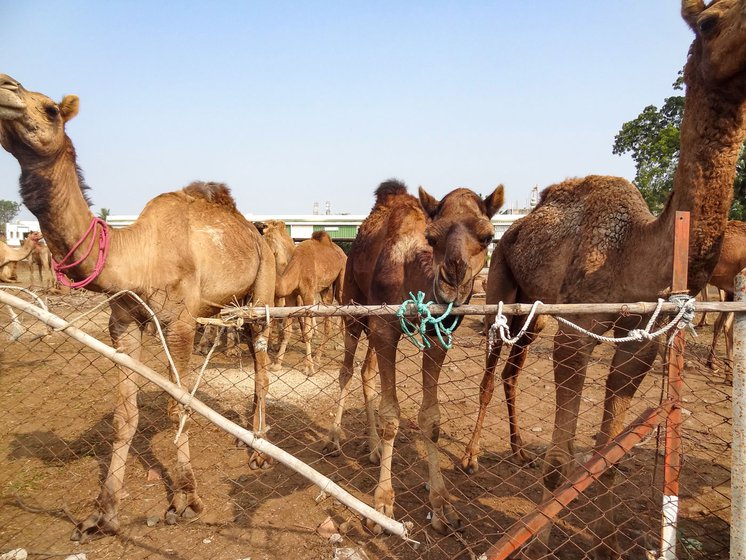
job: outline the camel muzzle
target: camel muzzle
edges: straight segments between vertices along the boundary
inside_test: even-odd
[[[15,119],[20,117],[26,108],[26,104],[21,98],[19,93],[20,89],[20,84],[8,76],[0,74],[0,118],[5,119]]]

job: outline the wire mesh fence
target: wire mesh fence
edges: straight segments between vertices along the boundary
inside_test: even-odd
[[[88,558],[210,558],[232,560],[247,558],[477,558],[542,499],[542,454],[551,441],[555,402],[552,360],[556,322],[552,319],[532,346],[517,385],[518,420],[531,462],[512,455],[504,400],[497,390],[486,414],[477,473],[469,474],[459,467],[476,418],[487,343],[482,317],[467,316],[455,334],[440,377],[440,464],[464,530],[442,535],[431,530],[427,464],[418,417],[421,395],[421,350],[403,338],[397,352],[397,388],[402,417],[393,456],[394,518],[411,524],[410,543],[396,536],[372,534],[361,517],[284,464],[252,471],[247,450],[211,422],[193,413],[189,423],[191,459],[204,512],[170,525],[164,515],[172,493],[175,424],[169,417],[167,394],[139,378],[139,425],[130,449],[119,509],[119,533],[82,543],[69,540],[75,524],[91,514],[110,463],[116,422],[113,412],[119,374],[111,360],[10,306],[2,310],[0,347],[0,553],[20,547],[41,557],[85,552]],[[327,442],[337,409],[344,337],[340,318],[318,318],[312,333],[313,372],[309,368],[307,348],[295,319],[281,367],[271,367],[267,403],[268,439],[370,505],[380,469],[369,460],[367,421],[359,371],[368,343],[363,336],[342,423],[341,453],[329,454]],[[700,337],[688,340],[684,378],[684,451],[678,532],[678,558],[729,558],[731,391],[725,366],[714,372],[706,367],[711,327],[700,327]],[[556,519],[550,543],[556,558],[579,559],[592,555],[594,547],[593,523],[607,513],[598,508],[602,492],[613,491],[618,542],[627,558],[656,558],[660,531],[663,465],[661,433],[653,433],[615,465],[617,485],[611,491],[595,484]],[[196,397],[242,427],[250,423],[253,397],[253,365],[245,339],[219,340],[208,361],[195,347],[190,372],[181,375],[187,390],[202,370]],[[593,351],[581,403],[574,454],[579,463],[592,452],[603,409],[605,382],[614,346],[603,343]],[[67,320],[81,316],[74,325],[108,344],[108,308],[100,305],[106,297],[86,292],[41,294],[51,312]],[[659,357],[632,402],[627,421],[661,402],[665,382]],[[145,334],[141,361],[160,372],[167,371],[162,345],[154,334]],[[208,332],[201,351],[209,351],[214,340]],[[278,341],[276,335],[268,341],[271,359]]]

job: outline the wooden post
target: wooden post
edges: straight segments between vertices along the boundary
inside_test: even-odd
[[[678,515],[679,485],[681,466],[681,427],[682,423],[681,398],[683,384],[681,374],[684,367],[685,334],[682,329],[675,333],[673,341],[668,351],[668,398],[673,404],[666,422],[663,499],[662,510],[661,555],[662,560],[676,560],[676,535]],[[677,212],[675,220],[672,294],[687,294],[687,287],[688,254],[690,221],[688,212]]]
[[[733,375],[732,400],[733,421],[731,484],[731,506],[730,559],[735,560],[746,560],[746,492],[746,312],[735,312],[734,328]],[[735,277],[734,300],[738,302],[746,301],[746,268]]]

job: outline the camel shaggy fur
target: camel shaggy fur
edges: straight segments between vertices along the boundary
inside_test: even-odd
[[[598,176],[574,179],[546,188],[536,209],[507,229],[491,259],[486,299],[488,304],[520,302],[575,303],[650,301],[669,293],[672,279],[672,253],[675,212],[682,209],[691,212],[688,277],[689,293],[696,294],[704,287],[717,263],[733,193],[736,164],[746,132],[746,0],[715,0],[706,7],[702,0],[682,0],[682,15],[695,34],[684,73],[686,93],[679,160],[672,193],[661,216],[653,217],[637,188],[622,178]],[[588,361],[597,342],[560,324],[554,342],[554,366],[556,410],[552,442],[546,453],[544,474],[545,500],[562,483],[573,464],[573,446]],[[603,446],[622,431],[630,402],[656,357],[658,342],[652,341],[618,343],[607,380],[604,412],[596,445]],[[603,486],[610,489],[597,499],[596,505],[602,514],[591,530],[600,542],[594,549],[595,558],[618,558],[613,493],[614,472],[612,468],[600,478]],[[461,464],[468,471],[476,471],[481,425],[493,391],[494,372],[501,348],[499,341],[489,353],[480,393],[480,412],[474,432]],[[599,335],[613,327],[616,336],[622,336],[646,324],[648,317],[566,316],[569,320]],[[516,430],[514,383],[525,359],[525,350],[535,336],[536,328],[512,349],[502,375],[509,407],[511,431]],[[548,547],[550,525],[533,545],[530,554],[545,555]],[[515,331],[519,321],[511,321]]]
[[[26,90],[16,79],[0,74],[0,143],[21,164],[20,192],[24,204],[36,216],[53,257],[61,263],[82,238],[86,240],[68,257],[80,263],[65,271],[72,280],[90,279],[87,289],[108,294],[129,289],[149,304],[166,330],[166,339],[176,368],[185,384],[190,380],[189,362],[195,331],[194,317],[213,315],[228,302],[250,300],[258,306],[274,302],[275,267],[273,255],[255,227],[240,214],[226,185],[196,182],[181,190],[160,195],[148,203],[135,223],[127,228],[108,230],[108,256],[102,264],[99,249],[103,249],[108,228],[94,220],[72,142],[65,132],[65,124],[79,112],[79,98],[68,94],[58,104],[45,95]],[[126,459],[138,423],[137,382],[131,372],[120,369],[114,414],[115,435],[112,458],[93,513],[76,527],[72,537],[78,540],[119,531],[118,508],[122,495]],[[180,517],[191,517],[204,509],[190,461],[188,430],[183,430],[176,444],[176,467],[169,473],[173,484],[165,521],[173,523]],[[139,359],[144,326],[151,320],[149,314],[133,297],[126,295],[110,302],[109,332],[116,349]],[[255,366],[255,386],[252,428],[259,437],[266,437],[265,397],[268,385],[266,346],[267,326],[252,325],[246,329]],[[267,458],[254,452],[249,461],[255,469],[269,464]],[[170,416],[177,422],[180,409],[170,400]],[[84,250],[92,241],[93,250],[89,256]]]
[[[370,214],[361,225],[348,257],[342,301],[367,305],[401,302],[409,298],[409,293],[422,291],[428,300],[459,305],[470,301],[475,279],[484,265],[495,231],[490,219],[503,204],[503,187],[497,187],[485,200],[466,188],[455,189],[439,201],[420,188],[419,200],[408,193],[404,184],[392,180],[381,184],[375,192],[376,202]],[[364,368],[364,392],[370,425],[369,433],[370,459],[381,464],[379,480],[374,496],[375,509],[393,517],[394,495],[391,473],[394,440],[398,431],[400,411],[396,393],[396,353],[402,330],[396,317],[369,316],[366,321],[346,320],[344,364],[340,370],[339,382],[343,401],[353,369],[355,351],[362,331],[366,330],[377,359],[381,385],[379,412],[382,434],[379,440],[370,398],[373,368],[367,359]],[[422,352],[422,401],[418,421],[427,451],[433,528],[440,532],[461,528],[461,522],[451,503],[440,469],[438,447],[440,416],[438,400],[438,379],[447,351],[436,343]],[[339,427],[336,422],[329,439],[338,447]],[[337,418],[341,419],[341,406]]]

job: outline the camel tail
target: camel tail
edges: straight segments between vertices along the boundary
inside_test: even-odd
[[[379,185],[374,194],[376,198],[375,206],[382,204],[384,204],[387,198],[394,195],[405,194],[407,193],[407,188],[404,183],[396,179],[389,179]]]
[[[214,204],[224,206],[236,211],[236,205],[228,186],[222,183],[212,182],[207,182],[195,181],[182,190],[189,196],[202,198]]]

